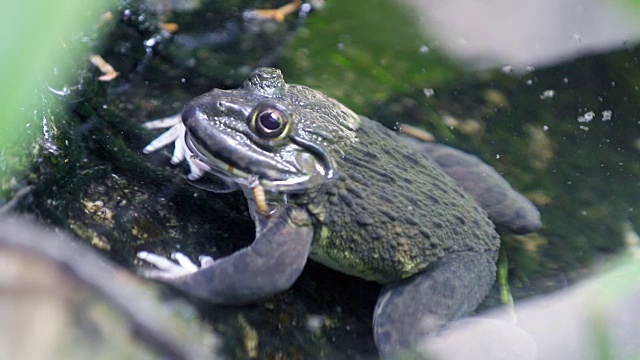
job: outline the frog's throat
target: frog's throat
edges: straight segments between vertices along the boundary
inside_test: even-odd
[[[291,136],[291,139],[295,144],[305,149],[316,156],[320,163],[316,168],[316,172],[312,174],[306,174],[286,179],[278,180],[260,178],[259,183],[264,189],[273,192],[302,192],[306,191],[310,188],[322,185],[335,179],[335,164],[331,158],[324,149],[312,143],[300,138]],[[219,159],[194,142],[190,135],[186,133],[185,140],[187,146],[194,156],[209,167],[208,171],[223,179],[230,180],[244,186],[248,186],[258,178],[257,175],[244,171]]]

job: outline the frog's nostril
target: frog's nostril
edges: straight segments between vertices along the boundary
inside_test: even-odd
[[[224,112],[226,108],[226,104],[222,101],[218,101],[217,106],[217,107],[220,112]]]

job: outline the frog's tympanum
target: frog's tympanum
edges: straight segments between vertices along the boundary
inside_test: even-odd
[[[240,304],[258,300],[289,288],[302,271],[308,257],[333,269],[365,279],[385,284],[375,309],[373,323],[376,344],[382,355],[392,357],[399,352],[416,347],[426,336],[436,334],[449,322],[474,310],[493,285],[500,239],[491,220],[518,232],[528,232],[540,228],[539,212],[531,203],[513,190],[497,172],[474,156],[442,145],[418,141],[398,134],[367,118],[356,114],[338,102],[308,87],[286,84],[279,69],[260,68],[253,71],[242,88],[233,90],[213,90],[192,100],[179,116],[148,123],[147,127],[172,127],[168,131],[146,147],[144,152],[151,152],[174,141],[176,145],[172,162],[188,161],[191,169],[190,180],[201,178],[205,172],[215,174],[230,187],[244,190],[256,228],[256,238],[250,246],[224,258],[200,257],[201,266],[194,265],[184,254],[173,254],[177,263],[144,251],[138,256],[158,267],[150,276],[174,285],[186,292],[218,304]]]

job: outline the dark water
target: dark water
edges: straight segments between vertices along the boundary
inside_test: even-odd
[[[177,113],[188,100],[214,87],[231,88],[239,86],[249,70],[257,66],[280,66],[288,82],[312,86],[394,129],[397,123],[408,123],[430,131],[441,141],[476,154],[488,162],[540,208],[544,228],[535,234],[515,235],[502,230],[511,288],[516,299],[563,288],[589,273],[595,261],[623,251],[629,232],[640,225],[640,117],[639,113],[640,49],[633,46],[608,53],[589,56],[522,74],[506,74],[498,69],[467,73],[435,49],[425,53],[418,50],[428,42],[409,21],[403,10],[384,0],[369,4],[333,2],[302,17],[290,16],[285,23],[248,23],[242,19],[244,9],[277,5],[281,2],[238,1],[206,2],[191,11],[159,13],[158,8],[133,1],[121,3],[112,29],[89,50],[98,52],[120,72],[119,78],[107,83],[96,82],[97,69],[75,61],[72,80],[59,80],[75,90],[61,97],[43,87],[41,114],[54,115],[55,122],[46,124],[54,151],[45,148],[22,182],[34,187],[17,208],[71,231],[123,266],[134,270],[134,254],[142,249],[166,254],[178,248],[191,255],[205,253],[220,257],[248,244],[253,240],[253,228],[242,194],[211,194],[188,185],[183,167],[168,167],[168,152],[144,156],[140,149],[158,134],[141,129],[140,122]],[[259,334],[258,358],[376,358],[371,329],[371,315],[380,286],[336,273],[312,262],[292,289],[260,304],[242,307],[214,308],[200,304],[201,316],[223,335],[230,358],[246,358],[246,323]],[[181,29],[173,35],[159,30],[159,20],[178,23]],[[484,306],[499,304],[497,286]],[[307,323],[322,318],[320,330],[310,332]],[[425,89],[433,89],[434,96],[425,96]]]

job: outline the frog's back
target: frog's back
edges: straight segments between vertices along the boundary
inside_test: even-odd
[[[419,151],[400,136],[375,122],[363,117],[358,133],[358,140],[344,151],[343,155],[335,157],[339,174],[338,180],[328,191],[326,202],[309,204],[310,211],[315,214],[321,225],[315,236],[311,254],[314,259],[340,271],[367,279],[386,283],[410,276],[423,270],[448,253],[461,251],[488,252],[494,255],[499,246],[499,238],[485,211],[425,153]]]

